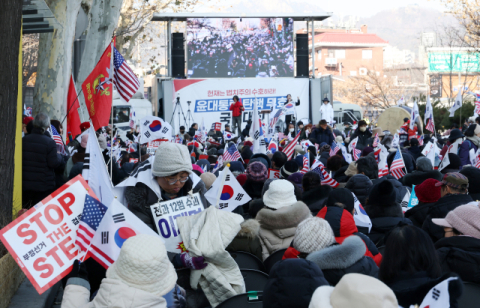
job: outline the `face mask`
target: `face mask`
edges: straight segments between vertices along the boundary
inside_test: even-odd
[[[360,131],[363,132],[367,131],[366,130],[366,127],[360,127]]]
[[[294,128],[290,128],[289,131],[290,132],[294,132]]]

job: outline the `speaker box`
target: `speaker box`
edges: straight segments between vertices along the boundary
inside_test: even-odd
[[[183,33],[172,33],[172,48],[171,52],[172,58],[172,77],[177,78],[185,78],[185,54],[183,37]]]
[[[308,52],[308,34],[297,34],[296,37],[296,47],[297,51],[300,50],[307,50]]]
[[[184,49],[184,37],[183,33],[172,33],[172,49]]]
[[[296,77],[304,77],[309,78],[309,62],[308,39],[308,34],[297,34],[296,37]]]

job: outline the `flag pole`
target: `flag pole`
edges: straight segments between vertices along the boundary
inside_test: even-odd
[[[111,148],[110,167],[110,178],[113,183],[113,131],[114,127],[113,122],[113,80],[112,81],[112,95],[111,114],[111,122],[112,126],[111,133]],[[111,74],[113,74],[114,66],[113,61],[114,55],[113,38],[110,44],[111,44],[111,53],[110,68]],[[113,79],[113,77],[114,76],[109,76],[109,77]]]
[[[219,203],[222,192],[225,182],[226,176],[230,166],[230,163],[227,163],[225,168],[223,169],[222,174],[222,179],[221,184],[218,191],[215,207],[218,209],[219,209]]]
[[[69,113],[73,107],[73,106],[78,100],[79,95],[82,93],[83,89],[84,88],[82,88],[79,93],[78,93],[76,98],[72,103],[67,112],[65,117],[64,118],[61,123],[63,126],[63,124]]]
[[[408,171],[406,166],[405,163],[402,153],[400,147],[398,149],[399,152],[405,167],[405,173],[408,174]]]

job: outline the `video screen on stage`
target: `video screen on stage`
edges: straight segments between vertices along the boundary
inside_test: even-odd
[[[187,48],[188,78],[261,77],[265,78],[272,77],[294,77],[294,60],[293,47],[294,25],[293,18],[244,18],[240,19],[226,18],[195,18],[187,20]]]

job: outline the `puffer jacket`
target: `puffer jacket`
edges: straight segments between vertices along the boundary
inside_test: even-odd
[[[435,242],[444,237],[444,232],[443,228],[437,225],[432,222],[432,218],[444,218],[451,211],[457,207],[461,205],[467,204],[473,200],[470,195],[462,194],[449,194],[440,198],[434,205],[429,208],[428,214],[421,228],[428,233],[434,242]]]
[[[468,138],[459,146],[458,150],[458,154],[460,158],[461,162],[461,166],[467,165],[471,165],[470,157],[469,153],[472,148],[475,154],[479,148],[470,140]]]
[[[378,247],[384,246],[384,238],[387,233],[394,228],[400,223],[412,225],[412,223],[409,219],[405,218],[403,214],[402,209],[399,204],[393,205],[372,205],[366,204],[364,208],[370,218],[372,223],[372,227],[370,231],[367,235],[372,241]]]
[[[258,221],[254,219],[250,219],[245,221],[241,225],[241,229],[233,240],[226,249],[226,250],[231,252],[240,251],[248,252],[256,256],[262,261],[262,247],[258,236],[260,228],[260,225]]]
[[[443,270],[447,272],[456,272],[462,279],[464,281],[480,284],[480,239],[467,236],[455,236],[453,237],[445,238],[441,239],[434,244],[441,263]]]
[[[39,192],[48,191],[54,191],[56,187],[56,180],[55,169],[63,169],[66,164],[61,154],[57,154],[57,149],[55,141],[50,136],[48,132],[43,133],[40,129],[34,128],[31,133],[22,138],[22,189],[25,191],[35,191]]]
[[[159,198],[153,190],[143,183],[139,182],[134,186],[126,187],[124,196],[127,202],[127,206],[131,212],[143,221],[149,227],[156,232],[158,232],[155,223],[150,207],[152,205],[159,202]],[[193,194],[198,192],[205,208],[207,208],[210,204],[203,195],[206,193],[206,188],[203,182],[200,181],[193,190]],[[178,194],[178,197],[186,196],[192,190],[193,182],[190,177]],[[168,197],[164,196],[162,191],[161,200],[168,200]]]
[[[327,126],[326,130],[321,127],[316,127],[318,128],[313,129],[311,135],[310,133],[309,139],[315,139],[317,144],[325,143],[331,146],[334,140],[334,139],[331,128]]]
[[[265,208],[259,211],[256,217],[260,224],[259,238],[262,246],[262,255],[264,260],[275,251],[282,249],[288,248],[295,234],[298,224],[311,216],[310,210],[305,203],[298,201],[290,206],[286,206],[276,210]]]
[[[356,174],[349,179],[345,186],[345,188],[346,188],[353,192],[358,199],[362,205],[365,204],[365,200],[369,195],[370,190],[373,185],[372,181],[365,175],[361,174]]]
[[[167,308],[167,303],[164,297],[157,296],[148,292],[130,287],[118,280],[107,278],[103,279],[97,294],[94,299],[90,302],[90,296],[89,285],[86,280],[79,278],[70,278],[65,289],[61,307],[64,308],[103,308],[107,307],[126,308]]]
[[[329,194],[333,189],[329,186],[325,185],[321,185],[321,186],[316,187],[306,192],[303,192],[302,196],[302,200],[309,208],[313,215],[315,215],[320,211],[327,199]]]
[[[414,226],[421,228],[427,216],[430,209],[435,203],[427,203],[419,202],[419,204],[410,209],[405,212],[405,218],[406,218],[410,219]]]
[[[351,236],[346,238],[341,245],[337,244],[309,254],[306,259],[316,263],[323,272],[326,279],[332,286],[335,286],[345,274],[356,273],[367,275],[377,278],[378,276],[378,268],[373,259],[365,256],[366,251],[366,247],[363,241],[357,236]]]
[[[432,178],[441,181],[443,177],[441,173],[437,170],[424,171],[416,170],[411,173],[406,174],[401,180],[403,184],[404,185],[410,187],[414,185],[419,185],[429,178]]]
[[[341,244],[348,237],[352,235],[356,235],[360,237],[365,244],[366,248],[365,256],[370,257],[374,260],[377,266],[380,266],[382,260],[382,256],[375,245],[365,234],[358,232],[358,228],[356,227],[354,219],[351,213],[344,209],[339,207],[333,206],[325,206],[317,215],[317,217],[323,218],[329,223],[331,227],[334,232],[335,238],[337,243]]]

